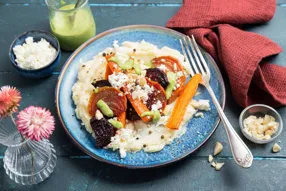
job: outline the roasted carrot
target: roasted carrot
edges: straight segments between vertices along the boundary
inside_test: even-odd
[[[113,73],[110,68],[108,64],[106,66],[105,76],[105,80],[108,80],[108,76],[112,74]]]
[[[187,107],[195,94],[197,90],[198,86],[202,79],[200,74],[197,74],[193,77],[192,77],[186,86],[184,90],[177,100],[177,101],[170,117],[167,122],[166,126],[171,129],[178,129],[180,124],[183,119]]]
[[[126,123],[126,111],[122,113],[117,117],[119,121],[123,124],[123,127],[125,127]]]

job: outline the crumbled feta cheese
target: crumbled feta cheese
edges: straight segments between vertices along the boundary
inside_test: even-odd
[[[179,78],[181,77],[184,76],[184,73],[181,71],[180,71],[176,73],[178,79]]]
[[[115,48],[119,48],[118,41],[116,39],[113,43],[113,47]]]
[[[96,110],[95,117],[98,121],[99,120],[103,118],[103,114],[98,110]]]
[[[142,88],[140,85],[136,85],[134,88],[130,88],[132,93],[131,94],[133,99],[140,99],[144,102],[146,102],[147,101],[149,97],[147,96],[150,94],[154,91],[154,87],[151,87],[147,84],[145,84]],[[134,91],[131,90],[135,89],[134,90]]]
[[[119,150],[120,156],[121,158],[125,158],[127,154],[126,155],[126,150],[124,148],[120,148]]]
[[[27,37],[24,44],[22,45],[18,45],[13,48],[13,51],[16,57],[15,61],[17,62],[18,66],[24,69],[32,70],[41,68],[47,65],[52,62],[55,58],[57,54],[57,52],[55,48],[48,42],[44,39],[43,38],[38,42],[34,42],[34,41],[33,37]]]
[[[250,115],[250,116],[245,119],[244,118],[243,124],[244,128],[243,131],[249,135],[249,136],[254,137],[257,139],[263,140],[267,140],[271,138],[271,137],[278,129],[279,123],[275,121],[275,119],[274,117],[269,115],[265,115],[262,119],[262,117],[259,117],[259,118],[253,115]]]
[[[161,62],[165,62],[166,60],[165,59],[161,59]]]
[[[199,117],[203,118],[204,116],[205,115],[201,112],[196,113],[194,116],[197,117]]]
[[[117,95],[122,96],[123,96],[123,93],[122,92]]]
[[[166,66],[162,64],[162,66],[161,64],[158,68],[165,72],[167,68]]]
[[[159,99],[156,103],[151,106],[151,110],[153,111],[160,110],[162,108],[162,104],[160,100]]]
[[[120,89],[122,87],[129,81],[129,77],[126,74],[122,73],[114,73],[108,76],[108,80],[112,86]]]
[[[192,106],[196,109],[207,111],[211,109],[210,108],[209,100],[203,100],[195,101],[197,100],[192,100],[191,103]]]

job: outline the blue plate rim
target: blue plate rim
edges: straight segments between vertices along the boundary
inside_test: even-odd
[[[205,139],[205,140],[194,149],[175,159],[157,164],[147,165],[137,165],[119,164],[119,163],[107,160],[89,151],[80,144],[71,134],[63,121],[62,116],[59,105],[59,99],[61,83],[65,73],[74,58],[85,48],[90,44],[98,39],[114,32],[121,31],[119,30],[150,28],[161,30],[171,33],[173,33],[180,36],[185,37],[184,34],[171,29],[159,26],[153,25],[126,25],[128,26],[123,26],[111,29],[103,32],[93,37],[87,41],[74,51],[65,63],[60,72],[55,89],[55,101],[57,113],[63,128],[70,138],[78,148],[91,157],[101,162],[107,163],[116,166],[131,169],[144,169],[160,167],[166,166],[179,161],[185,158],[200,148],[213,134],[216,130],[220,122],[219,116],[215,123],[212,131]],[[225,107],[226,95],[225,85],[220,71],[213,58],[205,51],[206,56],[210,59],[211,63],[215,70],[218,75],[218,80],[222,90],[221,104],[222,110]]]

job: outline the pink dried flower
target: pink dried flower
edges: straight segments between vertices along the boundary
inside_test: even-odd
[[[16,88],[8,86],[2,86],[0,90],[0,118],[6,116],[10,115],[18,110],[18,107],[20,102],[22,98],[20,93]]]
[[[44,138],[48,139],[49,137],[52,133],[55,127],[55,122],[54,118],[49,111],[44,108],[32,106],[31,106],[20,112],[19,113],[17,117],[16,124],[18,129],[21,134],[28,138],[32,140],[39,141],[43,139]]]

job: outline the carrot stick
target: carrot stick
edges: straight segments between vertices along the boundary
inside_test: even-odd
[[[119,121],[123,124],[123,127],[125,127],[126,123],[126,112],[127,111],[123,112],[117,117]]]
[[[112,74],[113,73],[110,68],[108,64],[106,66],[105,76],[105,80],[108,80],[108,76]]]
[[[186,86],[184,90],[177,100],[177,101],[170,117],[167,122],[166,126],[171,129],[178,129],[181,122],[182,121],[187,108],[187,107],[195,94],[197,90],[198,86],[202,79],[200,74],[197,74],[193,77],[192,77]]]

